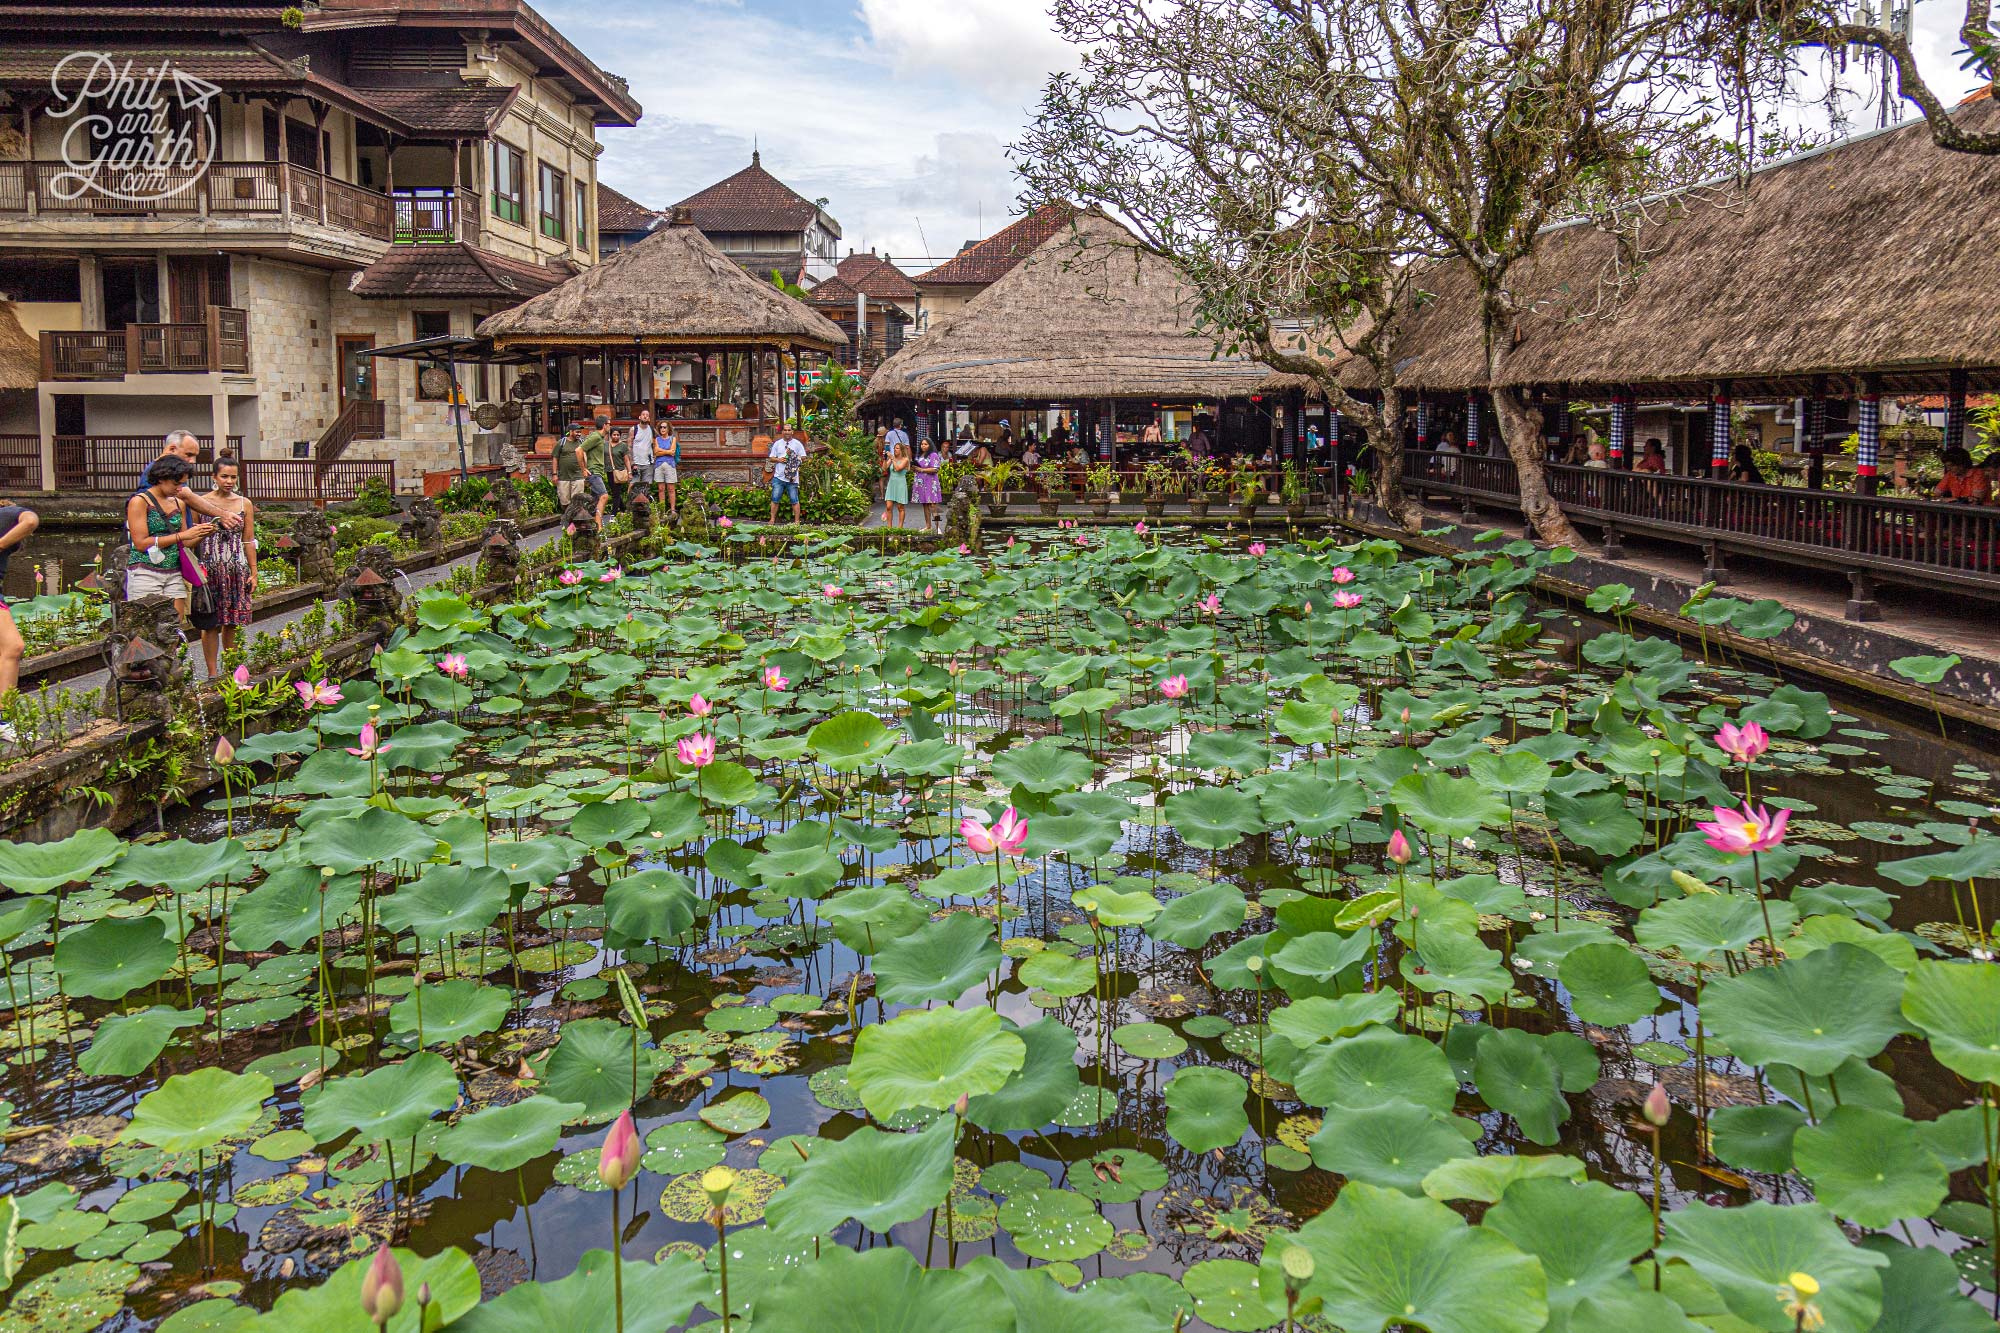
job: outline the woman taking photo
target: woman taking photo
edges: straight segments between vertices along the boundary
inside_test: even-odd
[[[885,525],[900,529],[905,525],[908,504],[911,496],[911,472],[912,462],[909,445],[899,439],[889,447],[885,477]]]
[[[209,679],[218,676],[220,652],[235,649],[239,629],[250,624],[256,580],[255,505],[237,491],[240,469],[236,459],[224,457],[215,462],[213,489],[204,496],[219,512],[241,517],[241,528],[233,532],[218,525],[197,547],[197,554],[206,572],[205,585],[190,592],[191,622],[201,633],[202,649]]]
[[[126,585],[127,601],[152,596],[171,598],[177,612],[185,617],[189,588],[183,573],[183,560],[194,566],[194,551],[187,548],[210,535],[217,526],[208,522],[188,526],[186,508],[176,494],[193,471],[186,461],[176,456],[162,456],[150,466],[147,486],[129,498],[126,507],[128,546]]]

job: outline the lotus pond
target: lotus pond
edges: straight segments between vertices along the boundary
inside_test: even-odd
[[[436,593],[363,679],[307,684],[285,729],[237,739],[229,789],[155,833],[0,846],[7,976],[3,1261],[9,1329],[918,1330],[1423,1329],[1446,1333],[1981,1329],[1992,1323],[2000,969],[1991,959],[1994,775],[1964,751],[1751,672],[1714,649],[1627,636],[1616,589],[1584,621],[1526,591],[1548,552],[1491,543],[1465,562],[1400,557],[1395,547],[1026,533],[984,553],[882,556],[831,542],[771,557],[745,532],[624,570],[587,566],[527,604],[479,607]],[[1713,599],[1715,622],[1770,633],[1779,610]]]

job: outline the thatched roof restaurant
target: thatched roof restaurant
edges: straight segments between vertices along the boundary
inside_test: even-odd
[[[1211,337],[1193,331],[1195,295],[1169,261],[1143,248],[1128,229],[1095,210],[1082,212],[997,281],[888,360],[870,377],[865,408],[879,417],[913,409],[919,421],[934,420],[946,406],[1064,407],[1083,417],[1106,458],[1113,435],[1156,409],[1201,405],[1221,414],[1222,436],[1261,446],[1272,427],[1269,416],[1248,406],[1271,370],[1253,359],[1218,352]]]
[[[671,421],[686,460],[709,471],[749,473],[764,441],[799,407],[803,370],[845,343],[843,332],[827,318],[744,271],[698,231],[683,208],[664,226],[551,290],[482,322],[477,330],[501,354],[535,353],[546,363],[540,386],[545,433],[556,434],[566,420],[590,415],[627,431],[641,409],[651,411],[657,423]]]

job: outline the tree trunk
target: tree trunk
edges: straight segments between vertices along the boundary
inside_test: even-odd
[[[1552,545],[1567,545],[1582,552],[1590,546],[1574,527],[1548,488],[1545,467],[1545,452],[1536,416],[1517,390],[1496,388],[1490,392],[1503,441],[1516,467],[1520,502],[1523,515],[1541,540]]]
[[[1407,531],[1416,532],[1424,526],[1421,506],[1408,498],[1403,489],[1403,400],[1399,389],[1391,388],[1383,390],[1381,408],[1367,423],[1368,439],[1377,463],[1372,481],[1376,503]]]

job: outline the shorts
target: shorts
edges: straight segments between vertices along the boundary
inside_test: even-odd
[[[775,504],[788,502],[795,505],[801,501],[798,481],[784,481],[773,478],[770,487],[771,502]]]
[[[159,566],[148,564],[128,566],[126,578],[126,600],[137,600],[144,597],[155,596],[173,599],[185,599],[189,594],[189,588],[181,573],[176,559]]]
[[[654,481],[669,485],[678,485],[678,471],[676,462],[662,461],[654,464],[652,469]]]
[[[585,493],[585,480],[581,478],[575,479],[559,479],[555,482],[559,504],[566,506],[578,497]]]
[[[649,464],[635,464],[631,470],[630,483],[635,485],[652,484],[655,480],[655,465]]]
[[[602,497],[608,495],[608,489],[604,477],[594,473],[586,479],[586,488],[589,494],[596,497]]]

